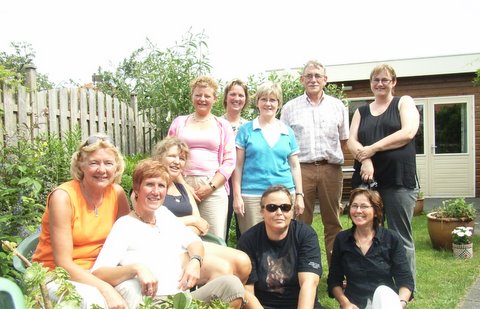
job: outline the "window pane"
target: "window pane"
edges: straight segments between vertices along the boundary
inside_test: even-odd
[[[424,105],[420,104],[416,105],[420,115],[420,123],[419,128],[415,137],[416,153],[417,154],[425,154],[424,147]]]
[[[360,100],[352,99],[353,100],[349,100],[348,106],[349,112],[349,122],[350,124],[354,113],[360,106],[369,104],[369,103],[373,102],[373,99]]]
[[[450,104],[435,104],[435,154],[467,153],[467,138],[466,103],[454,103]]]

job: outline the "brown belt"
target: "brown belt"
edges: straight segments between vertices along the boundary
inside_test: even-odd
[[[328,164],[328,160],[318,160],[320,161],[307,162],[303,162],[300,164],[306,164],[317,165],[315,166],[319,165],[323,165]]]

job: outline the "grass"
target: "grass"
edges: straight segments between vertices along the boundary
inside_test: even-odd
[[[410,309],[420,309],[455,308],[459,305],[469,289],[480,274],[480,249],[480,236],[476,235],[473,239],[474,257],[469,260],[458,260],[454,258],[452,251],[439,251],[432,248],[427,228],[427,219],[425,214],[420,215],[413,218],[413,228],[416,251],[417,281],[417,291],[415,295],[415,300],[407,306]],[[328,276],[328,271],[323,239],[323,227],[319,215],[316,214],[312,225],[319,237],[322,254],[322,264],[324,268],[318,291],[321,304],[326,308],[340,308],[335,299],[329,298],[327,292],[326,279]],[[351,228],[351,223],[344,214],[341,219],[344,229]],[[229,246],[236,247],[235,241],[231,240],[235,238],[234,229],[231,228]]]

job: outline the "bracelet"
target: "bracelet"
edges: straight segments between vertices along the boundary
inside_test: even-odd
[[[298,196],[299,195],[303,197],[304,199],[304,193],[302,192],[297,192],[294,194]]]
[[[192,255],[191,260],[198,260],[200,267],[202,266],[203,262],[203,257],[199,255]]]
[[[406,300],[400,299],[400,303],[405,303],[405,306],[408,306],[408,302]]]
[[[214,190],[216,189],[216,187],[212,182],[211,180],[209,183],[208,183],[210,187]]]

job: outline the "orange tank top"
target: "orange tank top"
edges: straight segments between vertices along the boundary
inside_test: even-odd
[[[93,265],[117,217],[118,209],[117,196],[113,184],[106,189],[101,206],[97,208],[98,215],[92,210],[88,208],[87,203],[80,190],[80,182],[76,180],[72,180],[61,185],[54,190],[64,190],[68,195],[70,199],[70,206],[72,210],[71,225],[73,249],[72,253],[73,261],[78,265],[85,269],[90,269]],[[42,218],[41,231],[38,245],[32,259],[34,261],[43,263],[44,266],[54,270],[55,266],[51,243],[49,224],[48,205],[49,195],[45,212]]]

